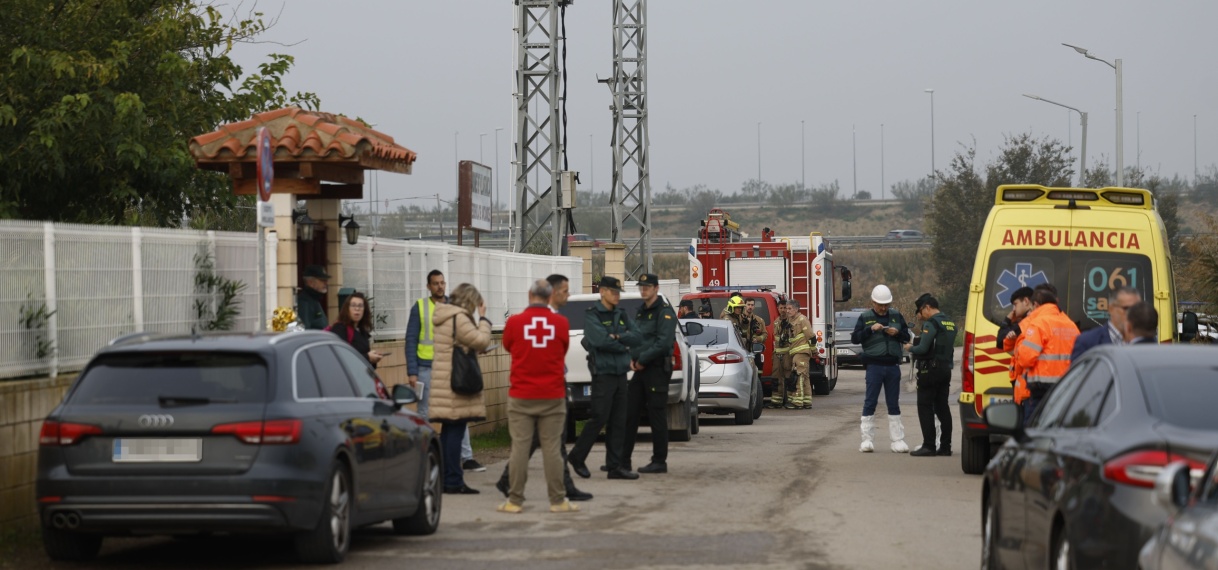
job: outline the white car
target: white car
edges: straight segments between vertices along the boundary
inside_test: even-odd
[[[569,439],[575,439],[575,421],[589,419],[591,415],[591,376],[588,366],[587,353],[582,344],[585,311],[600,300],[600,294],[572,294],[567,303],[559,312],[570,321],[570,345],[566,356],[568,416],[567,434]],[[674,364],[668,392],[668,423],[671,441],[689,441],[692,435],[698,433],[698,368],[696,358],[686,343],[682,327],[677,326],[674,350]],[[632,319],[643,302],[638,292],[622,292],[619,305]]]
[[[750,425],[762,415],[764,395],[759,375],[754,363],[751,350],[745,348],[739,336],[729,321],[718,319],[698,319],[681,321],[685,325],[696,323],[702,327],[702,331],[688,330],[699,334],[688,334],[687,340],[698,357],[700,374],[699,383],[699,412],[709,414],[734,414],[736,425]]]

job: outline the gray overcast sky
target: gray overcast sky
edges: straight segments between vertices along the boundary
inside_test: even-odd
[[[1207,0],[1121,0],[989,2],[959,1],[652,0],[647,7],[652,191],[703,184],[730,194],[758,173],[757,122],[761,123],[761,177],[771,183],[798,183],[801,177],[801,119],[806,126],[806,179],[809,186],[838,180],[847,196],[852,190],[851,125],[857,129],[858,188],[878,196],[881,179],[881,123],[884,127],[884,179],[887,185],[928,174],[931,164],[931,100],[925,89],[934,88],[935,167],[943,169],[961,145],[975,138],[980,163],[993,158],[1005,135],[1025,132],[1067,140],[1070,127],[1076,150],[1082,138],[1076,114],[1020,95],[1027,92],[1090,112],[1088,161],[1115,161],[1115,82],[1113,69],[1062,46],[1062,42],[1083,46],[1100,58],[1124,60],[1125,163],[1137,164],[1139,111],[1141,163],[1164,175],[1193,176],[1193,115],[1197,115],[1198,161],[1203,172],[1218,154],[1218,77],[1212,59],[1218,51],[1218,2]],[[254,45],[239,47],[238,62],[250,71],[270,52],[288,52],[297,58],[285,84],[289,91],[316,91],[323,110],[361,117],[420,155],[412,176],[379,174],[379,200],[432,195],[455,196],[455,159],[477,160],[495,166],[495,128],[499,126],[499,181],[504,203],[508,197],[515,61],[514,8],[510,0],[357,0],[353,1],[293,0],[282,4],[263,0],[257,8],[272,15],[283,7],[279,23],[264,38],[296,46]],[[583,189],[608,190],[611,180],[609,89],[595,81],[612,73],[611,1],[577,0],[568,10],[568,160],[581,174]]]

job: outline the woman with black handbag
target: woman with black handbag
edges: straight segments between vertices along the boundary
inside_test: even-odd
[[[475,494],[479,492],[465,485],[461,463],[461,444],[468,422],[486,419],[486,410],[482,393],[482,378],[477,362],[477,355],[491,344],[491,322],[485,317],[486,307],[482,297],[475,287],[466,283],[453,290],[448,303],[436,305],[433,319],[435,335],[429,419],[442,425],[440,437],[444,464],[444,493]]]

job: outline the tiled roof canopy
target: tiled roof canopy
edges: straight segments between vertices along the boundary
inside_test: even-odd
[[[290,107],[253,115],[252,119],[220,126],[216,131],[194,137],[189,144],[189,149],[199,168],[229,173],[233,180],[235,193],[254,194],[255,163],[257,155],[256,140],[258,129],[265,126],[270,133],[274,155],[276,193],[317,194],[333,198],[358,198],[362,194],[363,170],[371,169],[410,174],[416,153],[396,143],[393,138],[352,119],[336,115]],[[322,185],[322,181],[340,183],[340,186]]]
[[[395,143],[393,138],[352,119],[327,113],[305,111],[295,106],[257,114],[248,120],[221,126],[217,131],[195,137],[190,142],[190,151],[201,168],[208,168],[219,163],[226,166],[214,170],[227,170],[227,164],[236,161],[254,161],[256,157],[256,137],[258,128],[267,127],[270,132],[276,161],[299,161],[356,162],[368,155],[400,166],[391,170],[408,173],[417,154]]]

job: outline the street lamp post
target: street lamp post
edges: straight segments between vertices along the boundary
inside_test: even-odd
[[[880,124],[880,130],[881,138],[880,142],[881,160],[881,200],[884,200],[885,192],[886,188],[885,184],[884,169],[884,124]]]
[[[805,121],[801,119],[801,190],[806,189],[806,149],[805,126]]]
[[[857,183],[857,155],[856,132],[855,125],[852,124],[852,157],[853,179],[852,200],[857,200],[858,196]]]
[[[931,148],[931,157],[932,169],[931,176],[934,176],[935,168],[935,161],[934,154],[935,156],[934,131],[934,88],[928,88],[923,90],[930,95],[930,104]]]
[[[1088,118],[1087,113],[1073,107],[1042,98],[1038,96],[1030,94],[1024,94],[1025,97],[1041,101],[1077,112],[1080,116],[1082,131],[1082,138],[1080,154],[1080,166],[1078,184],[1081,188],[1086,171],[1085,169],[1087,138]]]
[[[760,127],[762,123],[757,121],[757,148],[758,156],[757,160],[758,174],[758,183],[760,184],[762,178],[761,171],[761,134]]]
[[[1197,115],[1195,114],[1193,115],[1194,123],[1194,185],[1198,184],[1197,183],[1199,172],[1198,168],[1197,155]]]
[[[1101,62],[1113,68],[1115,72],[1116,82],[1116,180],[1117,186],[1124,186],[1123,135],[1123,66],[1122,59],[1115,59],[1114,64],[1090,54],[1087,49],[1072,45],[1063,43],[1064,46],[1069,47],[1088,58]]]
[[[494,210],[498,205],[500,199],[499,180],[500,175],[499,168],[499,159],[498,132],[505,129],[502,127],[498,127],[494,129],[495,149],[495,183],[496,199],[495,197],[496,205],[492,209],[492,221],[494,218]]]

